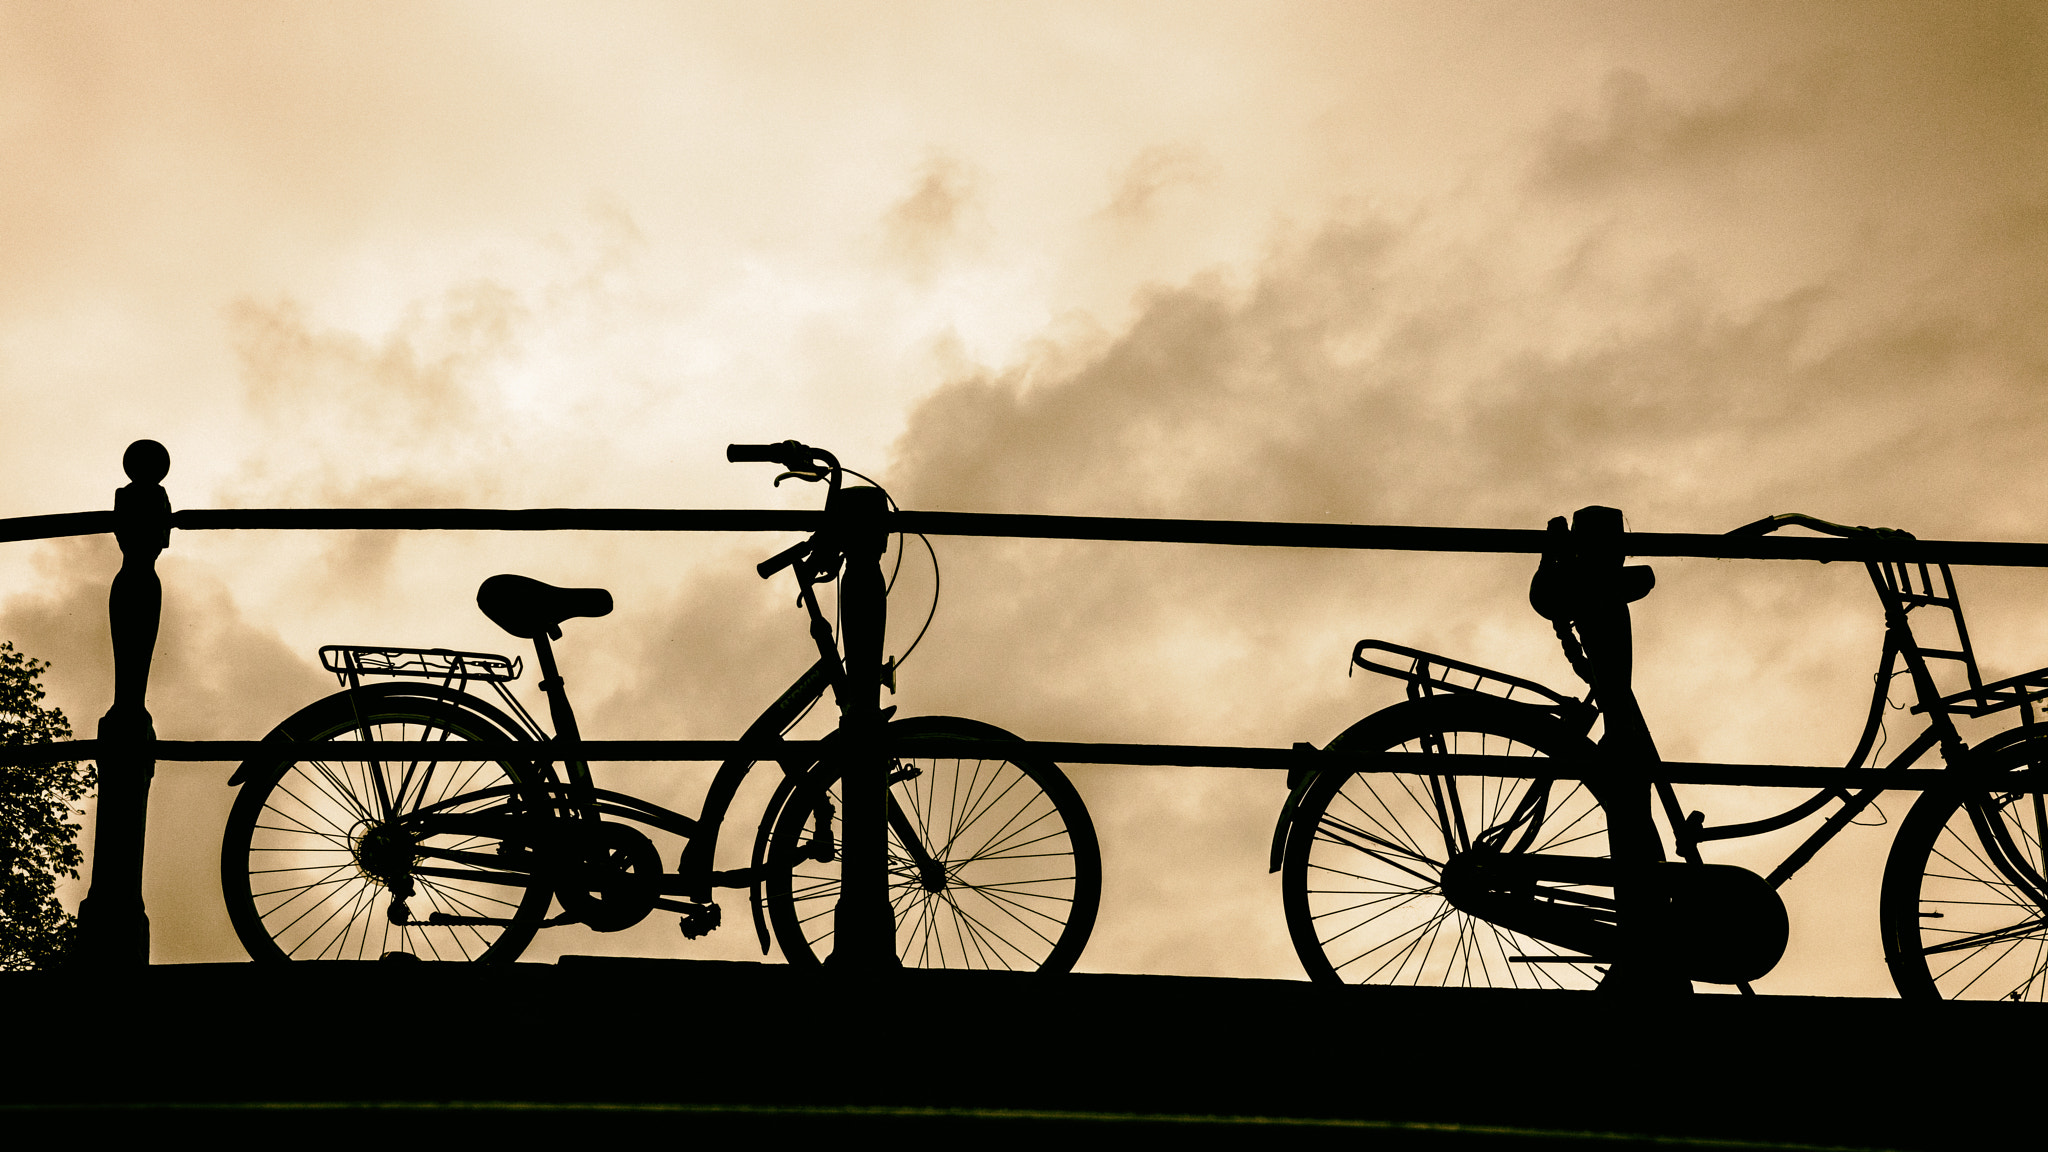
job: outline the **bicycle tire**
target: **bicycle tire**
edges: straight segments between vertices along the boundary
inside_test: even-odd
[[[1880,926],[1888,968],[1903,999],[1977,999],[2040,1002],[2048,999],[2048,880],[2044,880],[2043,838],[2048,836],[2048,804],[2039,793],[1928,790],[1910,808],[1888,855],[1880,902]],[[1965,763],[1972,772],[2001,773],[2048,764],[2048,738],[2036,737],[1981,749]]]
[[[1034,759],[900,755],[891,797],[945,871],[943,886],[930,888],[891,824],[889,897],[895,915],[898,958],[905,967],[1069,971],[1080,956],[1094,925],[1100,900],[1101,862],[1095,831],[1076,790],[1056,765]],[[807,859],[821,801],[831,806],[830,844],[841,844],[838,791],[840,769],[828,759],[813,771],[778,814],[770,845],[764,897],[778,945],[791,966],[816,967],[829,951],[840,884],[837,853],[827,860]],[[1012,734],[980,722],[946,716],[896,720],[889,725],[891,736],[1015,740]]]
[[[553,892],[530,872],[523,883],[416,874],[421,858],[390,833],[395,821],[380,817],[373,770],[381,773],[401,815],[435,804],[451,815],[503,807],[509,796],[464,803],[459,797],[495,786],[528,784],[532,765],[486,759],[370,762],[303,760],[282,747],[276,754],[250,760],[236,774],[243,782],[227,823],[221,862],[223,894],[233,927],[255,961],[384,959],[391,957],[509,964],[528,945],[547,912]],[[519,727],[491,705],[457,692],[398,682],[372,685],[319,700],[280,724],[266,739],[283,743],[319,740],[524,740]],[[503,925],[394,924],[389,917],[391,877],[401,873],[415,885],[409,911],[417,920],[433,913],[507,920]],[[444,833],[411,842],[415,846],[505,857],[505,844],[489,835]],[[463,863],[436,860],[435,867],[462,872]]]
[[[1454,908],[1439,881],[1455,844],[1472,844],[1489,828],[1505,830],[1505,850],[1603,858],[1607,855],[1607,816],[1600,801],[1583,781],[1331,771],[1320,773],[1307,784],[1287,835],[1282,861],[1283,904],[1292,942],[1312,981],[1390,985],[1588,988],[1598,985],[1604,972],[1589,961],[1526,959],[1575,955]],[[1328,748],[1340,751],[1411,751],[1585,757],[1593,752],[1592,743],[1543,710],[1490,697],[1444,696],[1404,702],[1367,717],[1334,739]],[[1612,888],[1545,883],[1556,892],[1611,898]],[[1534,790],[1530,818],[1511,826],[1503,823]]]

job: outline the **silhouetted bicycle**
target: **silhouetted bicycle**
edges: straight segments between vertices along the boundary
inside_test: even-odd
[[[719,766],[696,818],[594,785],[586,762],[551,756],[548,735],[505,686],[520,676],[520,662],[500,655],[432,649],[324,646],[320,657],[345,688],[291,716],[267,737],[277,751],[241,764],[230,782],[240,786],[223,844],[222,883],[231,920],[249,955],[259,960],[416,958],[510,963],[542,928],[578,923],[603,933],[627,929],[657,909],[678,913],[683,936],[694,939],[720,926],[714,888],[747,888],[763,951],[772,933],[791,965],[816,965],[830,950],[840,883],[839,763],[834,756],[779,761],[780,778],[759,820],[749,866],[723,871],[713,868],[719,833],[753,760],[737,757]],[[885,732],[896,754],[889,772],[889,886],[899,958],[905,965],[1067,971],[1082,952],[1096,917],[1102,875],[1096,835],[1076,791],[1056,765],[1038,760],[959,755],[958,741],[1016,739],[995,726],[949,716],[891,719]],[[797,578],[820,658],[754,721],[742,739],[769,742],[785,734],[828,691],[838,695],[847,675],[817,593],[846,563],[830,524],[844,473],[831,453],[791,442],[730,447],[729,460],[781,463],[784,476],[828,484],[828,527],[759,566],[764,579],[787,567]],[[565,620],[609,614],[611,595],[502,574],[481,585],[478,607],[511,635],[533,640],[557,736],[576,740],[577,726],[550,644]],[[409,748],[328,759],[296,756],[289,745],[311,741],[403,742]],[[666,871],[653,842],[635,824],[687,838],[675,871]],[[511,757],[465,753],[467,742],[530,744],[532,752]]]
[[[1650,569],[1620,567],[1618,512],[1586,508],[1568,532],[1561,517],[1531,592],[1591,690],[1583,702],[1530,681],[1411,648],[1366,639],[1354,648],[1354,665],[1405,681],[1409,699],[1365,718],[1329,744],[1336,751],[1499,756],[1499,775],[1331,771],[1299,772],[1272,846],[1294,947],[1313,979],[1382,985],[1678,988],[1693,980],[1748,989],[1781,958],[1788,930],[1777,888],[1873,803],[1882,789],[1825,788],[1773,817],[1715,827],[1683,809],[1669,782],[1648,783],[1656,754],[1630,686],[1627,604],[1650,591]],[[1948,565],[1873,561],[1866,566],[1884,607],[1887,631],[1865,727],[1848,766],[1876,759],[1893,677],[1907,674],[1925,725],[1884,766],[1903,770],[1935,749],[1958,783],[1932,782],[1901,822],[1885,868],[1879,909],[1884,955],[1902,997],[2041,1000],[2048,996],[2048,886],[2042,857],[2048,822],[2042,794],[2017,775],[2048,762],[2048,729],[2034,723],[2036,703],[2048,695],[2048,668],[1988,683],[1981,678]],[[1769,876],[1701,861],[1701,845],[1788,828],[1834,805],[1834,809]],[[1904,535],[1788,514],[1735,530],[1758,535],[1792,523],[1839,536]],[[1954,722],[2013,711],[2021,723],[1971,747]],[[1605,769],[1586,780],[1546,777],[1536,757]],[[1964,686],[1942,690],[1934,667],[1959,669]],[[1662,813],[1675,859],[1668,859],[1652,808]],[[1604,734],[1596,746],[1588,731],[1604,717]]]

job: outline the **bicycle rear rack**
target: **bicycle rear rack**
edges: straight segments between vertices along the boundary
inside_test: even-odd
[[[327,645],[318,650],[323,667],[348,684],[365,675],[408,677],[440,681],[443,685],[470,682],[502,683],[518,679],[522,670],[521,660],[500,655],[440,649],[423,649],[365,646]]]
[[[1984,716],[2018,706],[2048,699],[2048,667],[1958,692],[1942,698],[1939,702],[1945,711],[1974,718]],[[1927,711],[1923,705],[1916,704],[1910,708],[1915,714]]]
[[[1545,706],[1564,713],[1590,707],[1585,702],[1554,692],[1539,683],[1421,650],[1369,639],[1358,642],[1351,661],[1357,667],[1406,682],[1410,698],[1446,693],[1481,694],[1516,701],[1518,692],[1526,694],[1521,702],[1536,703],[1525,696],[1539,697]],[[1406,660],[1404,665],[1381,663],[1366,656],[1371,651],[1388,653]]]
[[[1982,679],[1950,568],[1946,563],[1867,561],[1868,570],[1890,617],[1901,625],[1895,630],[1901,654],[1926,666],[1926,661],[1945,661],[1961,665],[1968,687],[1940,695],[1936,702],[1943,712],[1976,718],[2025,704],[2024,721],[2033,722],[2032,703],[2048,696],[2048,669],[2040,669],[1987,684]],[[1921,643],[1908,617],[1921,608],[1945,609],[1949,617],[1941,646]],[[1924,702],[1912,705],[1911,712],[1925,713],[1929,706]]]

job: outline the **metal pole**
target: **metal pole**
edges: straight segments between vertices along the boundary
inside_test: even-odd
[[[90,889],[80,908],[80,959],[96,969],[146,966],[149,958],[149,927],[141,890],[148,796],[155,765],[151,745],[156,737],[146,703],[148,677],[160,619],[162,589],[153,564],[170,539],[171,507],[161,483],[170,465],[167,449],[152,439],[131,443],[122,460],[130,482],[115,493],[115,534],[124,558],[109,595],[109,620],[115,668],[114,702],[97,726],[99,740],[113,749],[98,758],[98,792]]]
[[[836,907],[834,967],[870,971],[896,967],[895,928],[888,886],[887,797],[889,762],[883,742],[880,695],[886,612],[886,583],[880,567],[888,533],[886,495],[878,488],[859,486],[839,490],[829,511],[845,558],[840,593],[846,690],[841,702],[841,731],[846,758],[842,781],[841,897]]]

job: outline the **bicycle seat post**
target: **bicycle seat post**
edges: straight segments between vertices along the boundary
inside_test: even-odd
[[[1564,548],[1547,553],[1531,590],[1532,605],[1559,625],[1561,638],[1574,628],[1605,729],[1599,744],[1605,774],[1592,787],[1609,813],[1609,847],[1617,866],[1615,890],[1624,925],[1624,954],[1602,987],[1638,994],[1690,988],[1670,967],[1664,903],[1649,871],[1665,854],[1651,815],[1652,781],[1649,777],[1660,758],[1632,687],[1633,643],[1629,604],[1648,594],[1655,580],[1647,566],[1624,567],[1622,512],[1612,508],[1591,505],[1575,512]]]
[[[559,673],[552,651],[551,641],[546,633],[539,633],[532,637],[541,674],[538,685],[547,697],[556,741],[580,741],[580,733],[566,693],[565,683]]]
[[[894,920],[888,889],[887,796],[889,761],[882,747],[880,696],[886,613],[886,582],[880,566],[887,539],[887,496],[878,488],[858,486],[840,489],[827,501],[832,530],[846,557],[840,592],[845,670],[840,733],[849,750],[843,789],[842,889],[836,916],[836,945],[830,961],[837,967],[864,971],[897,967]]]
[[[1572,537],[1577,549],[1582,589],[1577,624],[1587,659],[1596,674],[1595,692],[1605,721],[1602,748],[1634,761],[1656,761],[1657,751],[1633,689],[1633,636],[1629,602],[1641,595],[1627,583],[1619,537],[1623,529],[1619,510],[1594,506],[1581,509],[1573,517]]]

